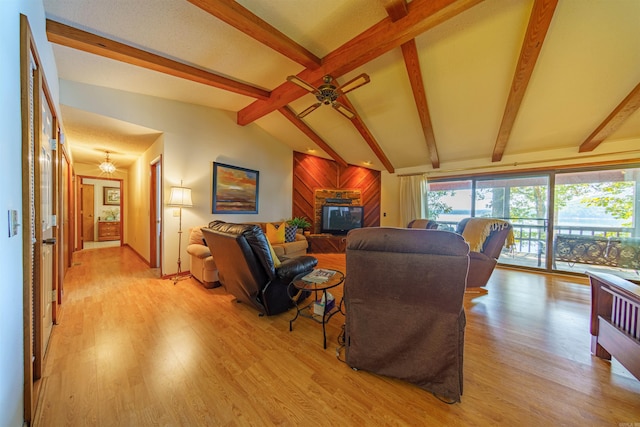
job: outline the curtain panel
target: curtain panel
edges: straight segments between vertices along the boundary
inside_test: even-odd
[[[414,219],[428,218],[427,205],[427,179],[426,175],[411,175],[400,177],[400,209],[399,209],[401,224],[402,227],[406,227],[409,222]]]

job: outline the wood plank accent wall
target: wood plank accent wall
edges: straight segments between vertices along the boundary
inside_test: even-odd
[[[318,234],[320,227],[315,218],[315,190],[360,190],[365,217],[364,225],[368,227],[380,226],[381,196],[381,173],[378,171],[351,165],[343,168],[334,161],[297,152],[293,152],[293,217],[304,216],[312,223],[311,231]]]

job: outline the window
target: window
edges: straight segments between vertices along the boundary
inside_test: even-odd
[[[450,181],[446,182],[429,182],[428,187],[427,200],[428,218],[436,221],[440,224],[442,228],[454,231],[457,224],[460,220],[466,217],[472,216],[472,181]]]
[[[458,222],[465,217],[491,217],[509,220],[513,226],[516,246],[510,250],[504,249],[498,262],[504,264],[580,273],[588,269],[608,271],[631,280],[640,280],[640,189],[640,169],[602,169],[586,171],[553,171],[531,175],[516,174],[459,180],[429,180],[427,200],[429,217],[441,224],[441,228],[455,230]],[[549,221],[553,213],[553,224]]]

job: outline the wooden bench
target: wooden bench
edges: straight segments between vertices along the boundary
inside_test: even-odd
[[[591,304],[591,315],[590,332],[592,336],[591,343],[591,353],[600,358],[610,360],[612,356],[617,360],[638,379],[640,379],[640,286],[611,274],[588,271],[586,273],[590,280],[592,297]]]

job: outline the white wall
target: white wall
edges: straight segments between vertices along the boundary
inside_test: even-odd
[[[8,237],[8,210],[17,210],[20,219],[22,215],[22,206],[21,167],[22,163],[20,83],[20,13],[25,14],[28,18],[53,100],[57,103],[58,95],[57,72],[52,59],[53,53],[46,39],[44,13],[42,0],[0,0],[0,38],[2,46],[0,52],[0,125],[2,131],[0,142],[2,153],[0,157],[0,182],[5,184],[0,194],[0,269],[2,273],[0,307],[0,426],[22,426],[24,409],[23,395],[24,391],[23,348],[23,315],[22,226],[16,236]]]
[[[125,121],[163,132],[162,143],[153,147],[130,168],[129,201],[131,212],[128,228],[128,244],[148,261],[149,253],[149,163],[161,153],[163,158],[164,200],[168,200],[171,186],[180,184],[192,188],[193,208],[183,208],[182,270],[187,270],[189,265],[185,250],[189,228],[206,224],[214,219],[229,221],[274,221],[290,217],[292,213],[292,172],[293,166],[292,149],[269,135],[256,125],[237,126],[235,113],[208,108],[159,98],[67,81],[61,81],[61,102],[66,105]],[[212,165],[214,161],[259,171],[259,214],[212,215],[211,211]],[[165,249],[163,263],[163,274],[171,274],[177,270],[178,218],[173,216],[173,208],[164,208],[164,237]]]
[[[22,253],[21,228],[18,235],[8,238],[7,210],[14,209],[22,216],[21,201],[21,187],[18,185],[4,186],[0,194],[0,268],[3,272],[3,279],[0,284],[3,296],[0,300],[0,425],[15,426],[21,425],[23,416],[23,377],[22,278]],[[0,54],[0,100],[0,125],[3,129],[2,142],[2,156],[0,156],[0,183],[21,182],[21,134],[19,58],[19,30],[18,1],[13,2],[0,2],[0,38],[3,44]]]
[[[396,174],[391,174],[385,171],[381,171],[381,214],[380,226],[401,227],[407,226],[400,223],[399,204],[399,179]]]

